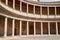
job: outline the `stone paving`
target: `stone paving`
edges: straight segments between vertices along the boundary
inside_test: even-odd
[[[0,38],[0,40],[60,40],[60,36],[39,36],[37,37],[15,37],[17,38],[10,37],[8,38],[9,37],[5,38]]]

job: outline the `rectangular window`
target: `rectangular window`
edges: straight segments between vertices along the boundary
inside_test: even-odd
[[[5,31],[4,33],[5,27],[5,17],[4,17],[0,15],[0,37],[3,36],[4,36],[4,35]]]
[[[12,36],[12,19],[8,18],[7,23],[7,36]]]
[[[26,21],[22,21],[22,35],[27,35],[27,22]]]
[[[8,6],[12,8],[13,8],[13,0],[8,0]]]
[[[40,22],[36,22],[36,34],[41,34],[41,23]]]
[[[20,21],[19,20],[15,20],[15,28],[14,32],[16,33],[13,34],[18,35],[19,35],[20,29]]]
[[[55,15],[55,7],[49,7],[49,15]]]
[[[2,3],[6,4],[6,0],[1,0]]]
[[[22,10],[23,12],[27,12],[27,4],[22,2]]]
[[[48,23],[47,22],[43,22],[43,34],[48,34]]]
[[[47,11],[47,7],[42,7],[42,15],[48,15]]]
[[[56,23],[54,22],[50,22],[50,34],[56,34]]]
[[[40,14],[40,6],[35,6],[35,14]]]
[[[34,35],[34,23],[33,22],[29,22],[29,35]]]
[[[20,10],[20,1],[19,0],[15,0],[15,8],[16,10]]]
[[[60,15],[60,7],[57,7],[56,9],[57,11],[57,15]]]
[[[28,11],[29,13],[33,13],[33,7],[34,9],[33,5],[28,5]]]

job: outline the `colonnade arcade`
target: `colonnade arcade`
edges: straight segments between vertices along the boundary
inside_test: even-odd
[[[43,4],[39,5],[32,3],[23,2],[20,0],[21,1],[17,0],[1,0],[1,3],[3,3],[8,6],[21,12],[30,13],[31,14],[44,15],[48,15],[46,16],[52,15],[57,16],[55,15],[60,15],[59,9],[60,11],[60,6],[56,4],[55,6],[55,4],[53,5],[54,4],[48,5],[50,4],[44,5],[45,4],[41,5]]]
[[[60,33],[60,22],[56,21],[42,21],[38,22],[37,20],[37,22],[33,21],[25,21],[13,19],[2,16],[0,16],[0,36],[16,36],[16,35],[20,36],[27,35],[25,36],[34,35],[32,36],[41,35],[59,35]]]

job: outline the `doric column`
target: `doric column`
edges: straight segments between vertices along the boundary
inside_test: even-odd
[[[22,11],[22,2],[20,0],[20,11]]]
[[[50,22],[48,22],[48,33],[50,36]]]
[[[41,21],[41,35],[43,35],[43,25]]]
[[[7,18],[5,18],[5,22],[4,33],[5,38],[7,35]]]
[[[35,15],[35,4],[33,10],[34,8],[34,12],[33,12]]]
[[[8,0],[6,0],[6,5],[8,5]]]
[[[29,34],[29,22],[27,20],[27,37]]]
[[[20,19],[20,37],[22,34],[21,35],[22,32],[22,21]]]
[[[58,25],[56,21],[56,35],[58,35]]]
[[[28,12],[28,2],[27,4],[27,14]]]
[[[15,20],[13,18],[12,27],[12,36],[14,36],[14,32],[15,26]]]
[[[36,35],[36,24],[34,20],[34,35]]]
[[[48,5],[47,9],[48,17],[49,15],[49,7]]]
[[[57,14],[56,5],[55,8],[55,17]]]
[[[42,17],[42,6],[40,6],[40,13]]]
[[[15,10],[15,0],[13,0],[13,7]]]

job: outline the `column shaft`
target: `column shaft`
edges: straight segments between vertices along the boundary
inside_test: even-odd
[[[29,22],[27,20],[27,35],[29,35]]]
[[[48,33],[50,36],[50,22],[48,22]]]
[[[34,8],[34,15],[35,13],[35,4],[33,10]]]
[[[36,23],[34,21],[34,35],[36,35],[36,24],[35,26]]]
[[[20,11],[22,11],[22,2],[20,0]]]
[[[20,0],[20,11],[22,11],[22,2]]]
[[[28,12],[28,3],[27,5],[27,14]]]
[[[8,5],[8,0],[6,0],[6,5]]]
[[[7,18],[5,18],[5,26],[4,35],[6,38],[7,34]]]
[[[22,34],[22,21],[20,19],[20,37]]]
[[[56,35],[58,35],[58,25],[56,21]]]
[[[43,26],[41,21],[41,35],[43,35]]]
[[[55,17],[57,15],[57,11],[55,6]]]
[[[42,15],[42,5],[40,8],[41,12],[40,10],[41,17]]]
[[[15,10],[15,0],[13,0],[13,7]]]
[[[15,26],[15,20],[13,18],[13,20],[12,24],[13,22],[12,27],[12,36],[14,36],[14,32]]]
[[[48,17],[49,15],[49,7],[48,5],[47,9]]]

